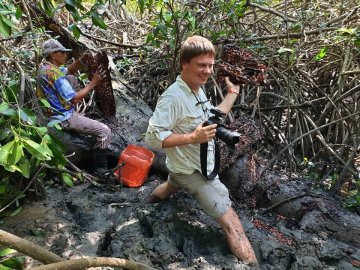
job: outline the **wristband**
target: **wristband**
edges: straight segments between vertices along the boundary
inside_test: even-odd
[[[240,96],[240,94],[234,90],[233,89],[229,89],[228,92],[229,93],[233,93],[237,95],[238,96]]]

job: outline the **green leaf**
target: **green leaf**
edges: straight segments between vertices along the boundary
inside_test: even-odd
[[[71,0],[67,0],[65,1],[66,3],[67,4],[75,8],[77,8],[81,10],[85,10],[85,7],[80,3],[83,1],[79,0],[81,1]]]
[[[53,15],[53,11],[55,10],[53,5],[52,0],[42,0],[41,2],[40,0],[41,7],[45,10],[46,14],[50,17]]]
[[[2,264],[0,264],[0,270],[13,270],[11,268],[7,267]]]
[[[7,18],[5,17],[6,16],[2,17],[4,23],[8,25],[11,29],[18,29],[16,25]]]
[[[66,164],[67,163],[64,157],[65,148],[62,142],[55,137],[48,134],[43,137],[43,140],[47,142],[48,145],[53,153],[54,157],[55,157],[59,160],[56,161],[63,164]]]
[[[0,32],[3,36],[8,37],[10,35],[11,29],[3,20],[4,17],[2,16],[0,16]]]
[[[9,109],[9,104],[5,102],[4,102],[0,104],[0,112],[1,114],[4,110],[5,111]]]
[[[45,99],[42,98],[39,100],[42,105],[47,108],[50,108],[51,106],[49,102]]]
[[[66,173],[63,173],[62,176],[64,182],[67,186],[72,187],[73,187],[73,183],[72,176]]]
[[[51,128],[57,125],[60,127],[57,129],[61,129],[61,128],[58,124],[62,122],[62,121],[57,120],[53,120],[49,122],[48,121],[47,127]]]
[[[47,134],[48,130],[47,127],[34,127],[34,129],[38,132],[40,136],[45,136],[43,135]]]
[[[22,207],[20,207],[18,208],[9,215],[10,216],[12,217],[17,215],[22,211]]]
[[[0,113],[10,117],[14,117],[17,116],[17,112],[12,108],[7,108],[9,109],[0,112]]]
[[[20,6],[18,6],[16,10],[15,15],[16,19],[18,19],[19,20],[22,16],[23,12]]]
[[[103,29],[107,29],[107,25],[105,23],[99,15],[95,13],[92,13],[91,15],[92,23],[97,26]]]
[[[5,248],[1,250],[0,251],[0,256],[6,256],[17,252],[16,250],[9,248]]]
[[[9,151],[9,155],[7,161],[7,165],[14,165],[18,163],[20,159],[24,156],[23,147],[23,146],[21,143],[15,142],[12,147]]]
[[[66,3],[67,4],[75,8],[76,6],[76,5],[75,1],[71,0],[67,0],[65,1]]]
[[[141,14],[145,13],[144,12],[145,4],[145,0],[138,0],[138,4],[140,11]]]
[[[0,150],[0,164],[3,165],[5,164],[8,156],[8,151],[3,149],[2,147]]]
[[[9,154],[10,154],[15,143],[15,141],[10,141],[2,147],[0,149],[0,164],[5,165],[7,165],[8,161]]]
[[[0,141],[2,141],[9,137],[9,133],[10,133],[9,129],[5,128],[6,129],[1,129],[0,132]]]
[[[3,184],[4,185],[0,185],[0,194],[6,194],[8,192],[7,185]]]
[[[318,61],[322,60],[326,55],[328,51],[329,47],[325,46],[327,47],[322,48],[319,53],[315,56],[315,59]]]
[[[76,39],[79,39],[81,34],[81,31],[75,24],[72,28],[72,30],[73,34]]]
[[[20,109],[20,119],[24,121],[23,122],[29,125],[33,125],[34,123],[33,119],[28,116],[23,109]]]
[[[25,261],[25,256],[18,256],[20,257],[11,258],[2,262],[2,264],[13,269],[23,269],[23,268]]]
[[[53,155],[49,149],[47,149],[43,146],[29,139],[26,139],[22,138],[26,150],[35,157],[40,160],[50,160],[52,156]]]
[[[65,6],[66,9],[74,16],[78,18],[79,16],[79,15],[75,7],[66,3]]]
[[[31,168],[29,160],[25,157],[23,156],[21,160],[19,161],[18,166],[19,169],[21,173],[25,178],[29,178],[30,176],[30,170]]]

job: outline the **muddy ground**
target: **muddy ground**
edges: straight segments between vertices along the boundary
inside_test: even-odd
[[[149,265],[157,269],[213,270],[268,269],[275,270],[296,269],[322,269],[335,270],[360,269],[360,248],[330,238],[331,233],[322,231],[312,234],[303,231],[283,217],[272,213],[261,215],[261,209],[248,209],[244,204],[233,205],[241,219],[247,234],[257,253],[261,263],[261,267],[251,267],[239,261],[230,253],[222,231],[218,224],[204,214],[197,204],[188,194],[181,192],[173,195],[169,200],[155,204],[147,203],[149,195],[166,177],[165,176],[151,175],[141,188],[128,188],[120,185],[97,187],[87,182],[78,184],[72,188],[68,188],[54,184],[47,187],[45,200],[28,203],[20,214],[5,219],[1,229],[22,237],[68,259],[84,256],[105,256],[129,259]],[[123,93],[117,92],[117,121],[110,126],[125,143],[140,143],[142,134],[146,128],[152,110],[138,103],[142,100],[132,100]],[[28,267],[38,263],[29,259]],[[161,172],[161,161],[157,168],[157,172]]]
[[[7,218],[1,228],[40,245],[57,254],[69,259],[84,256],[105,256],[130,259],[152,266],[157,269],[191,269],[222,270],[247,269],[360,269],[360,250],[353,246],[328,238],[326,233],[310,234],[300,230],[286,228],[286,220],[271,214],[260,216],[256,210],[250,210],[241,204],[234,207],[240,216],[248,236],[261,259],[261,267],[251,267],[239,261],[230,253],[221,229],[214,221],[205,215],[190,196],[182,192],[175,194],[167,201],[155,204],[147,203],[148,195],[163,180],[152,175],[141,188],[129,188],[118,185],[110,187],[97,187],[87,183],[82,183],[70,189],[55,185],[47,188],[47,196],[45,200],[27,204],[19,215]],[[29,266],[37,263],[30,260]]]

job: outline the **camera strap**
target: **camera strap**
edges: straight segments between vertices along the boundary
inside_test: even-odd
[[[213,171],[209,174],[211,175],[207,175],[207,156],[208,142],[200,144],[200,157],[201,169],[203,176],[210,180],[214,179],[219,172],[220,164],[220,151],[219,146],[216,139],[215,140],[214,142],[215,146],[215,162]]]

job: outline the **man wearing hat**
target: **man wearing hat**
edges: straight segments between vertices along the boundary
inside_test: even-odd
[[[67,52],[72,50],[65,48],[58,40],[51,39],[44,42],[42,46],[42,52],[45,60],[40,67],[37,80],[37,84],[36,95],[41,99],[45,99],[49,102],[50,107],[45,109],[44,113],[48,117],[49,121],[59,122],[64,130],[71,130],[76,132],[93,136],[96,140],[93,151],[93,160],[95,169],[94,173],[98,175],[102,175],[107,172],[107,147],[109,146],[111,138],[111,131],[108,126],[100,122],[81,115],[75,111],[75,105],[80,102],[84,97],[93,90],[96,85],[105,77],[105,71],[99,70],[96,72],[88,85],[76,92],[76,79],[73,75],[82,67],[81,59],[77,60],[67,67],[64,67],[67,59]]]

